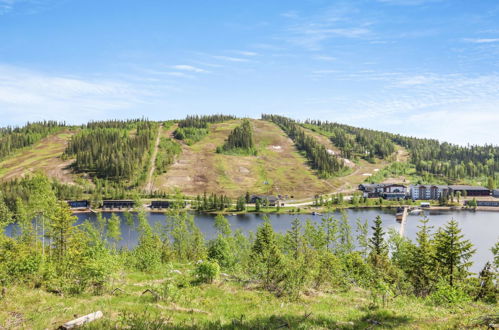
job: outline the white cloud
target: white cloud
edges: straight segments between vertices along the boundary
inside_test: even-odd
[[[258,53],[250,51],[234,51],[234,53],[244,56],[252,57],[254,56],[258,56]]]
[[[140,89],[128,83],[120,81],[91,79],[71,76],[54,75],[27,70],[16,67],[0,65],[0,116],[7,118],[12,122],[20,124],[30,120],[52,119],[73,122],[85,121],[91,118],[102,118],[107,116],[118,117],[114,115],[117,111],[122,115],[134,107],[145,102],[152,94],[151,90]]]
[[[373,22],[364,15],[360,15],[360,10],[354,3],[348,2],[343,2],[333,6],[322,10],[319,14],[307,16],[301,16],[291,21],[289,25],[284,30],[281,38],[287,42],[311,51],[317,51],[323,49],[327,41],[337,38],[360,39],[372,39],[374,35],[370,28]]]
[[[311,57],[316,60],[327,61],[335,61],[336,59],[335,57],[324,55],[318,55]]]
[[[245,58],[234,57],[228,56],[213,56],[213,58],[225,61],[232,62],[249,62],[249,60]]]
[[[193,72],[198,73],[207,73],[210,71],[204,70],[204,69],[189,65],[175,65],[171,68],[178,70]]]
[[[481,44],[494,43],[499,42],[499,38],[468,38],[463,40],[473,43]]]

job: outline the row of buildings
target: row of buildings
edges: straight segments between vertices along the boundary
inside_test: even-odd
[[[135,202],[132,200],[103,200],[101,206],[102,209],[130,209],[135,206]],[[75,200],[71,201],[68,201],[68,205],[73,209],[86,209],[90,208],[90,201],[86,200]],[[169,208],[171,204],[169,201],[163,201],[159,200],[157,201],[152,201],[149,207],[152,209],[158,209]]]
[[[359,188],[363,193],[364,197],[374,198],[397,199],[428,200],[437,200],[444,196],[458,195],[471,197],[488,196],[493,195],[499,198],[499,190],[492,191],[487,188],[479,186],[461,185],[412,185],[408,186],[400,184],[360,184]]]

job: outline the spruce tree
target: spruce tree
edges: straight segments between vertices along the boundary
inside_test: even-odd
[[[416,296],[425,296],[429,294],[436,278],[435,271],[435,250],[431,239],[430,232],[432,227],[428,225],[429,220],[426,218],[420,221],[422,225],[418,226],[419,230],[416,235],[416,246],[413,250],[411,261],[411,271],[409,275],[413,284]]]
[[[374,226],[372,226],[373,233],[369,241],[369,246],[371,251],[371,255],[382,256],[386,256],[388,251],[386,243],[384,237],[385,233],[382,226],[382,219],[378,215],[374,221]]]
[[[269,221],[266,220],[263,225],[259,226],[256,233],[256,238],[252,248],[251,257],[251,263],[250,267],[257,277],[263,281],[264,285],[267,289],[273,290],[277,289],[278,284],[284,279],[283,268],[284,264],[283,257],[278,245],[275,233]]]
[[[369,246],[368,231],[368,222],[366,219],[363,223],[360,219],[356,219],[356,236],[357,244],[360,250],[361,255],[365,258],[367,257],[368,250]]]
[[[285,237],[285,241],[288,249],[292,255],[295,260],[297,260],[300,254],[303,242],[302,234],[301,229],[301,221],[296,217],[292,222],[292,226],[290,230],[288,230]]]
[[[439,267],[440,275],[446,279],[452,288],[455,284],[456,280],[462,278],[467,275],[467,270],[472,263],[469,261],[475,252],[473,245],[469,240],[465,240],[456,220],[450,220],[444,227],[439,229],[435,236],[435,259]]]

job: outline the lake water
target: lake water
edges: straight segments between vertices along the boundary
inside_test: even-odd
[[[429,225],[434,226],[433,231],[453,218],[458,221],[466,239],[468,239],[474,244],[477,251],[473,258],[474,263],[471,270],[478,273],[486,262],[492,260],[491,248],[499,238],[499,212],[481,211],[432,211],[426,210],[425,214],[430,220]],[[356,219],[369,220],[370,227],[376,216],[380,215],[383,221],[383,225],[386,229],[391,228],[398,230],[400,225],[395,219],[395,210],[385,209],[346,209],[346,213],[353,231],[355,230]],[[227,216],[233,230],[240,230],[245,233],[253,231],[264,221],[264,215],[254,214],[250,214]],[[308,219],[317,222],[321,221],[322,216],[282,214],[267,214],[275,230],[282,233],[289,229],[293,220],[298,217],[303,223]],[[195,222],[204,234],[206,239],[212,239],[215,235],[215,230],[213,226],[214,216],[203,214],[195,214]],[[136,232],[132,230],[122,220],[122,238],[121,245],[131,247],[137,245],[138,237]],[[414,239],[422,215],[409,215],[404,233],[409,239]],[[151,225],[158,223],[165,223],[165,215],[158,213],[149,213],[148,218]],[[90,213],[77,214],[78,222],[82,222],[87,219],[94,222],[97,215]],[[335,212],[331,214],[340,219],[341,213]],[[104,217],[109,218],[112,213],[103,213]]]

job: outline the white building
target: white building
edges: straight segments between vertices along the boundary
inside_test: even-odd
[[[444,194],[449,194],[449,187],[442,185],[412,185],[410,188],[410,195],[412,200],[437,200]]]

